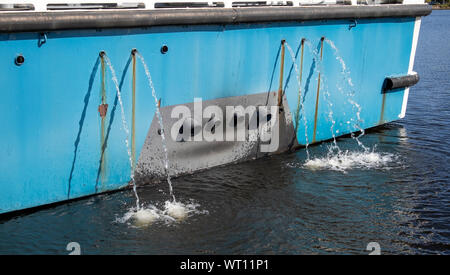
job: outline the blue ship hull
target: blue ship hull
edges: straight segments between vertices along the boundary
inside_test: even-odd
[[[131,169],[125,141],[127,136],[123,129],[120,110],[110,70],[103,68],[98,52],[104,51],[114,67],[120,84],[126,119],[131,122],[133,67],[131,49],[137,49],[147,62],[162,107],[190,103],[197,97],[205,101],[277,91],[280,74],[280,41],[285,40],[297,55],[298,65],[301,39],[306,38],[316,50],[320,50],[322,36],[334,42],[345,64],[353,85],[354,99],[361,107],[359,125],[346,123],[355,118],[355,110],[338,89],[342,88],[346,93],[350,88],[343,79],[342,66],[329,44],[324,42],[321,69],[323,86],[318,90],[329,92],[329,102],[333,103],[334,134],[327,104],[320,96],[316,122],[316,132],[313,134],[318,84],[318,73],[313,55],[306,47],[303,54],[302,87],[307,125],[307,137],[303,121],[293,121],[298,144],[316,142],[368,128],[398,119],[404,115],[406,87],[386,93],[381,92],[386,77],[410,74],[415,31],[418,23],[415,17],[394,18],[363,19],[356,22],[348,20],[228,24],[222,25],[179,25],[113,29],[47,31],[44,36],[34,32],[0,34],[0,86],[2,91],[0,145],[0,213],[4,213],[81,197],[127,187],[131,179]],[[135,140],[136,160],[139,158],[157,109],[142,66],[138,61],[136,65]],[[290,56],[287,50],[284,65],[284,90],[286,102],[291,114],[297,113],[299,87]],[[102,82],[105,78],[107,111],[103,134],[107,135],[107,145],[102,159],[102,129],[98,108],[101,103]],[[25,60],[21,66],[14,65],[14,58],[21,54]],[[163,45],[169,47],[166,54],[160,53]],[[99,178],[99,166],[103,169]]]

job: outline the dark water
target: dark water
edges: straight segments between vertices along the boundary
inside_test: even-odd
[[[376,147],[376,151],[390,158],[386,162],[373,165],[361,165],[343,172],[328,169],[314,170],[304,168],[305,154],[304,150],[247,163],[217,168],[191,176],[173,180],[175,194],[180,201],[199,203],[197,210],[204,213],[191,213],[186,220],[179,222],[158,222],[146,227],[136,227],[117,221],[135,204],[132,192],[128,191],[94,197],[16,217],[0,220],[0,254],[34,253],[67,254],[66,245],[72,241],[80,243],[82,254],[136,254],[177,254],[181,253],[216,254],[232,253],[237,254],[336,254],[367,254],[366,247],[369,242],[379,242],[383,254],[450,254],[450,183],[449,174],[450,94],[450,11],[434,11],[432,15],[423,19],[415,66],[421,77],[420,83],[411,90],[406,119],[370,131],[360,140],[367,146]],[[166,184],[142,187],[138,190],[142,201],[161,205],[169,198]],[[355,151],[360,150],[352,138],[343,138],[338,141],[340,148]],[[326,156],[327,143],[309,149],[313,156]]]

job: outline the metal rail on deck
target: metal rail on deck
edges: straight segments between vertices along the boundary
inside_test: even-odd
[[[200,0],[132,0],[125,1],[109,0],[91,0],[87,1],[79,0],[31,0],[27,1],[13,0],[0,0],[0,12],[15,12],[19,11],[26,12],[62,11],[77,10],[100,10],[123,9],[145,9],[143,10],[178,8],[225,8],[248,7],[274,6],[295,7],[309,5],[369,5],[392,4],[423,4],[425,0],[286,0],[272,1],[250,0],[220,0],[216,1]]]

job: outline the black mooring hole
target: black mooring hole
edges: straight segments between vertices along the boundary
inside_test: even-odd
[[[22,65],[25,61],[25,59],[22,55],[18,55],[15,59],[15,64],[18,66]]]
[[[161,52],[162,54],[166,54],[168,51],[168,46],[167,45],[163,45],[161,48]]]

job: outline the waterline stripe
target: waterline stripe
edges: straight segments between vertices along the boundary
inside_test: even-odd
[[[409,64],[408,70],[408,74],[412,74],[414,73],[413,69],[415,56],[418,42],[419,34],[421,23],[421,17],[416,17],[415,23],[414,26],[414,31],[412,45]],[[406,114],[407,103],[409,95],[409,91],[410,89],[409,87],[405,89],[402,106],[401,113],[399,114],[399,118],[404,118]]]

